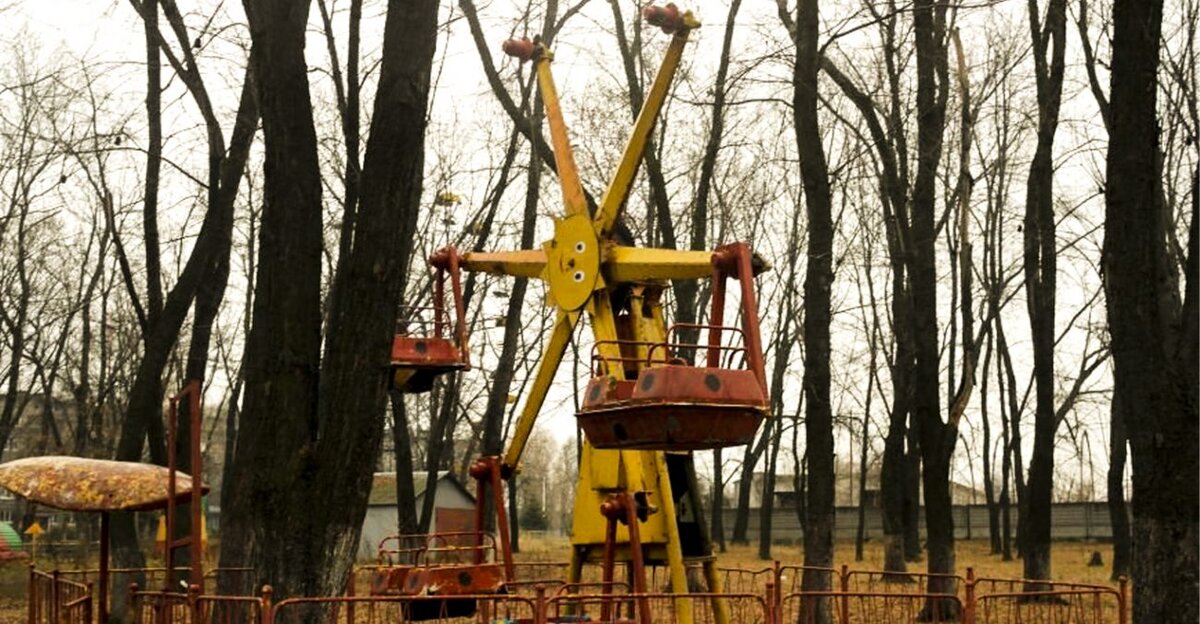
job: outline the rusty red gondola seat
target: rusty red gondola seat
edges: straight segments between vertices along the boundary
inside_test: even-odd
[[[382,541],[379,548],[380,560],[387,563],[377,568],[373,576],[371,591],[373,595],[411,596],[423,599],[401,604],[405,621],[419,621],[472,616],[477,612],[477,596],[504,593],[505,577],[502,564],[495,561],[497,555],[495,541],[489,534],[475,532],[451,532],[392,536]],[[404,563],[392,564],[392,556],[398,557]]]
[[[452,339],[434,336],[415,336],[398,333],[394,338],[391,355],[391,363],[393,370],[393,382],[395,387],[407,393],[417,393],[429,391],[438,376],[451,372],[469,369],[469,365],[463,353]]]
[[[394,337],[391,353],[392,381],[393,387],[405,393],[420,393],[429,391],[437,377],[452,372],[470,369],[459,262],[461,258],[453,246],[436,251],[429,259],[429,265],[434,271],[433,282],[433,306],[403,306],[402,317]],[[446,279],[450,280],[451,310],[446,309]],[[422,329],[421,334],[410,331],[410,325]]]
[[[617,323],[618,335],[626,335],[622,339],[598,342],[593,346],[592,377],[576,419],[595,448],[658,451],[690,451],[743,445],[751,441],[768,412],[768,398],[753,278],[753,256],[747,243],[720,246],[714,253],[709,324],[677,323],[668,328],[659,342],[632,339],[631,323]],[[738,281],[740,295],[741,327],[724,326],[726,281],[732,278]],[[703,366],[693,366],[681,357],[689,353],[703,357]],[[707,332],[707,341],[697,341],[702,332]]]
[[[609,375],[594,377],[589,383],[583,404],[577,415],[579,424],[594,447],[604,449],[625,449],[679,451],[710,449],[741,445],[750,442],[767,412],[767,400],[753,371],[690,366],[683,364],[663,364],[642,369],[636,380],[618,380]]]

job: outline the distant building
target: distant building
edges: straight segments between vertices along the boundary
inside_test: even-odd
[[[381,472],[374,475],[357,556],[358,561],[371,561],[375,559],[379,543],[387,537],[397,533],[396,476],[395,472]],[[439,472],[434,491],[434,513],[431,532],[467,531],[474,530],[475,499],[449,471]],[[419,514],[427,491],[427,473],[421,472],[413,475],[416,508]]]

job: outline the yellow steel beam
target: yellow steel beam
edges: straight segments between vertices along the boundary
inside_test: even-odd
[[[709,593],[716,594],[721,594],[725,592],[723,585],[723,575],[717,567],[715,558],[710,558],[703,561],[702,565]],[[711,597],[710,602],[714,615],[714,624],[729,624],[730,618],[727,599],[720,597]]]
[[[541,361],[518,420],[511,440],[503,460],[503,465],[511,470],[516,470],[521,456],[532,431],[541,407],[569,342],[573,330],[579,318],[578,312],[567,312],[560,309],[551,334],[541,356]]]
[[[561,109],[557,92],[550,66],[553,56],[549,50],[542,46],[540,54],[535,62],[540,92],[543,100],[558,172],[566,214],[587,214],[587,205],[572,152],[567,129]]]
[[[636,121],[619,165],[602,199],[600,207],[594,219],[599,238],[604,239],[609,237],[621,214],[643,155],[646,144],[667,96],[691,28],[685,28],[674,36]]]
[[[546,252],[542,249],[501,252],[470,252],[465,254],[460,262],[460,266],[467,271],[532,278],[541,277],[547,261]]]
[[[666,249],[611,246],[602,261],[606,282],[639,282],[676,279],[706,279],[712,275],[712,251],[683,251]],[[542,276],[547,260],[546,252],[542,249],[501,252],[469,252],[462,257],[461,266],[468,271],[520,277],[538,278]]]
[[[678,525],[674,519],[678,518],[664,452],[653,452],[652,455],[658,479],[659,491],[663,494],[658,497],[659,511],[668,520],[665,524],[666,528],[666,547],[671,588],[673,593],[684,595],[689,593]],[[692,624],[692,612],[690,599],[683,597],[674,599],[676,622],[683,624]]]
[[[712,251],[683,251],[666,249],[614,246],[609,249],[603,269],[606,280],[610,283],[617,282],[641,282],[661,280],[702,279],[712,277]]]
[[[595,348],[604,359],[604,371],[617,379],[625,379],[624,366],[619,345],[614,342],[619,338],[616,327],[616,322],[608,290],[599,290],[591,297],[589,309],[594,340],[596,344]]]

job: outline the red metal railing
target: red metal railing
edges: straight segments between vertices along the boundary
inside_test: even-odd
[[[294,598],[274,603],[270,586],[253,595],[231,596],[207,595],[195,584],[186,592],[143,591],[131,586],[127,621],[136,624],[299,624],[318,614],[332,624],[386,624],[417,620],[440,622],[515,622],[545,624],[587,617],[638,623],[675,621],[686,611],[697,624],[711,624],[723,610],[730,622],[859,624],[865,622],[956,622],[962,624],[1126,624],[1129,620],[1128,584],[1123,580],[1118,586],[1020,579],[976,578],[969,567],[965,577],[954,577],[955,593],[928,591],[929,581],[939,576],[913,573],[912,583],[898,583],[878,571],[776,565],[758,569],[718,568],[726,593],[694,593],[632,592],[628,583],[616,581],[604,585],[592,579],[599,566],[585,566],[583,582],[571,584],[539,577],[510,582],[506,594],[451,596],[353,596],[354,582],[349,583],[346,596],[323,598]],[[26,624],[90,624],[95,620],[92,583],[74,579],[91,579],[96,571],[45,572],[30,567]],[[565,563],[524,563],[518,568],[522,573],[547,577],[566,571]],[[829,590],[813,591],[799,589],[805,572],[828,575]],[[140,570],[165,577],[164,569]],[[387,566],[366,566],[365,570],[377,571]],[[650,589],[661,587],[655,578]]]
[[[690,613],[693,622],[697,624],[709,624],[717,621],[718,609],[725,609],[730,622],[742,623],[769,622],[769,606],[763,595],[726,593],[718,594],[696,594],[646,593],[642,594],[574,595],[558,595],[545,600],[539,623],[570,621],[594,621],[598,622],[615,621],[643,623],[647,620],[638,614],[642,608],[648,611],[652,622],[677,622],[683,612]]]
[[[93,620],[93,588],[90,582],[83,583],[65,578],[57,571],[47,573],[30,566],[27,593],[27,624],[91,624]]]
[[[401,305],[398,309],[398,316],[394,332],[398,335],[410,335],[442,337],[442,333],[439,328],[450,325],[451,321],[449,314],[445,309],[432,306]]]
[[[392,535],[382,539],[377,550],[380,560],[391,561],[392,555],[401,563],[413,563],[419,565],[434,563],[469,563],[481,560],[486,561],[498,561],[498,553],[495,537],[489,533],[476,531],[460,531],[423,534]]]
[[[620,363],[624,369],[631,366],[635,369],[671,362],[682,351],[695,351],[708,353],[707,361],[703,365],[714,368],[743,369],[747,366],[744,331],[740,327],[687,323],[678,323],[668,327],[665,341],[625,340],[600,340],[593,344],[591,358],[591,373],[593,377],[601,375],[605,364]],[[705,342],[687,342],[673,337],[685,330],[707,330],[710,338]],[[741,345],[720,345],[720,336],[727,332],[741,341]],[[616,345],[622,354],[618,356],[602,354],[600,347]],[[741,362],[736,361],[738,355],[742,355]],[[646,351],[644,355],[637,354],[642,350]],[[628,354],[626,350],[632,350],[634,354]]]
[[[130,589],[128,606],[129,614],[127,621],[133,624],[266,624],[269,620],[272,607],[271,588],[265,585],[257,596],[229,596],[203,595],[198,585],[191,585],[186,593],[155,591],[141,591],[134,584]]]
[[[841,624],[876,622],[928,622],[934,624],[965,621],[961,619],[964,612],[963,606],[957,597],[941,594],[870,592],[805,591],[790,594],[782,598],[772,610],[770,622],[812,624],[826,621]]]
[[[270,609],[265,624],[303,624],[317,618],[330,624],[392,624],[411,621],[438,622],[544,622],[539,606],[546,603],[544,593],[532,598],[507,595],[484,595],[443,597],[431,596],[402,596],[292,598],[281,601]]]
[[[126,568],[109,568],[108,573],[108,583],[110,587],[127,587],[130,581],[137,579],[141,586],[159,588],[164,587],[169,577],[166,567]],[[201,589],[203,592],[216,591],[220,581],[227,580],[243,594],[255,592],[253,585],[254,569],[247,567],[227,567],[206,569]],[[98,583],[100,576],[100,570],[96,568],[56,571],[61,578],[83,584]],[[188,572],[189,568],[176,565],[175,570],[176,575]]]

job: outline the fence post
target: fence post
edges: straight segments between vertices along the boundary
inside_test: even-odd
[[[976,602],[975,587],[976,581],[973,567],[968,566],[966,570],[964,607],[963,624],[974,624],[976,613]]]
[[[140,613],[141,613],[140,604],[140,596],[138,595],[139,585],[135,582],[131,582],[128,587],[129,597],[126,603],[127,616],[125,621],[131,624],[141,624]]]
[[[52,578],[51,586],[50,621],[53,624],[58,624],[60,615],[59,610],[60,595],[59,584],[59,572],[57,569],[51,572]]]
[[[1119,592],[1118,605],[1119,609],[1118,624],[1127,624],[1129,615],[1128,604],[1128,577],[1122,574],[1119,578]]]
[[[535,587],[535,593],[534,612],[532,616],[534,624],[546,624],[548,621],[548,606],[546,603],[546,590],[544,586],[540,584]]]
[[[84,610],[83,615],[83,624],[92,624],[93,618],[93,604],[95,600],[95,596],[93,590],[93,583],[88,581],[85,585],[86,587],[86,598],[83,602],[83,606]]]
[[[261,602],[260,606],[261,612],[260,616],[261,624],[273,624],[274,618],[274,607],[272,601],[272,587],[268,584],[264,584],[261,589]]]
[[[36,583],[36,577],[35,566],[31,562],[28,567],[27,604],[28,612],[27,617],[28,619],[27,624],[36,624],[38,595]]]
[[[352,569],[347,583],[346,594],[349,597],[353,598],[356,592],[355,579],[355,574],[353,569]],[[347,624],[355,624],[355,602],[351,600],[346,603]]]
[[[849,623],[849,568],[847,564],[842,564],[839,576],[839,583],[841,594],[839,598],[839,607],[841,618],[841,622],[845,623]]]
[[[776,601],[777,593],[776,588],[778,587],[774,581],[768,581],[766,585],[766,604],[767,610],[766,617],[768,624],[777,624],[778,617]]]
[[[190,624],[199,624],[203,621],[199,603],[200,585],[193,583],[188,585],[187,592],[187,604],[190,620]]]

